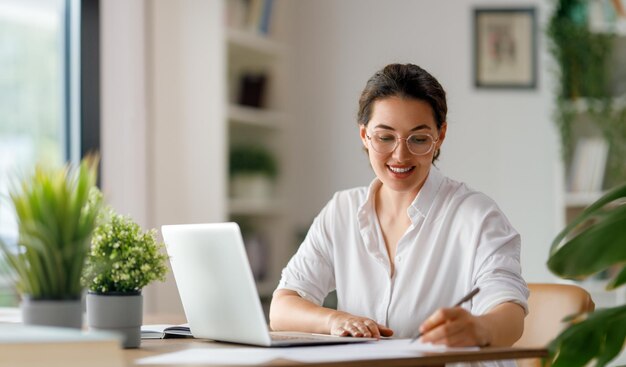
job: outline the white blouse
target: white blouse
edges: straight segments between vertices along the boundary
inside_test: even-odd
[[[438,308],[451,306],[475,287],[480,287],[480,292],[463,306],[475,315],[484,314],[495,306],[505,302],[515,302],[527,310],[528,288],[521,275],[520,256],[520,237],[493,200],[463,184],[443,176],[433,165],[425,183],[407,211],[411,224],[398,243],[394,264],[395,270],[392,278],[389,258],[374,207],[374,194],[382,184],[377,178],[368,186],[337,192],[315,219],[303,243],[284,269],[278,288],[296,291],[303,298],[320,305],[329,292],[337,290],[338,309],[356,315],[370,318],[393,329],[395,337],[409,338],[417,335],[420,324]]]

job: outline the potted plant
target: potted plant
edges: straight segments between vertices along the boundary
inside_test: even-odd
[[[123,345],[126,349],[140,346],[143,299],[141,289],[154,280],[164,280],[167,269],[166,264],[167,256],[162,252],[163,244],[156,241],[156,230],[143,231],[130,217],[117,214],[111,208],[107,208],[103,213],[94,232],[91,250],[88,255],[83,279],[88,289],[86,306],[89,329],[118,331],[124,338]]]
[[[96,218],[100,209],[100,199],[94,195],[97,173],[97,158],[85,158],[77,168],[70,165],[60,169],[53,169],[37,166],[33,175],[22,180],[10,192],[10,198],[16,212],[18,231],[17,249],[13,249],[0,241],[0,247],[12,271],[15,275],[17,288],[22,297],[21,307],[24,323],[31,324],[82,328],[82,315],[81,296],[82,292],[81,277],[85,260],[89,249],[92,232],[96,225]]]
[[[272,185],[278,171],[276,162],[274,156],[266,149],[260,146],[247,145],[233,147],[230,153],[231,196],[235,198],[239,198],[263,200],[272,196]]]
[[[612,84],[618,78],[623,62],[616,55],[616,46],[620,46],[615,34],[610,32],[597,32],[590,29],[589,20],[590,7],[594,5],[590,0],[556,0],[554,10],[551,16],[547,30],[547,35],[550,41],[550,51],[556,63],[557,79],[555,122],[560,130],[563,162],[569,167],[572,162],[577,139],[579,135],[594,131],[603,137],[609,145],[609,152],[605,182],[607,188],[615,187],[626,178],[626,165],[623,158],[626,153],[626,108],[615,100],[616,87]],[[574,103],[582,98],[583,102]]]
[[[613,269],[610,273],[614,274],[607,286],[608,291],[626,284],[626,184],[609,192],[585,210],[564,229],[553,241],[548,262],[549,269],[560,277],[579,280],[608,269]],[[618,355],[623,348],[626,335],[626,304],[617,307],[600,309],[586,315],[572,315],[568,320],[571,324],[549,346],[552,367],[567,366],[585,366],[595,358],[595,366],[604,366]]]

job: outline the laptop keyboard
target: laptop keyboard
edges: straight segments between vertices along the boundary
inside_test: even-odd
[[[277,346],[302,345],[334,344],[353,343],[358,343],[363,342],[374,341],[377,339],[371,338],[363,338],[341,337],[323,334],[290,332],[271,332],[270,334],[273,344]]]
[[[276,334],[272,334],[271,337],[272,340],[281,341],[299,340],[306,341],[312,341],[327,340],[328,337],[321,336],[317,337],[313,335],[308,335],[304,336],[304,335],[299,336],[291,335]]]

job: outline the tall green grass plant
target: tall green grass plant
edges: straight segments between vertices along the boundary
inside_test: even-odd
[[[91,237],[101,205],[101,196],[94,196],[97,176],[97,158],[90,157],[83,160],[77,167],[69,165],[56,169],[38,166],[32,176],[23,179],[10,190],[10,199],[15,209],[18,227],[18,238],[17,249],[13,249],[0,241],[0,249],[16,279],[18,291],[25,296],[35,300],[56,300],[79,299],[82,293],[81,278],[86,257],[89,251]]]

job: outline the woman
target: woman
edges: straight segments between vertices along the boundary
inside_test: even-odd
[[[304,242],[283,271],[279,287],[274,293],[270,311],[271,329],[302,331],[359,337],[392,336],[410,338],[422,333],[421,341],[452,346],[511,346],[522,334],[528,291],[520,272],[520,237],[494,202],[485,195],[446,177],[433,164],[447,135],[445,91],[433,76],[416,65],[391,64],[379,71],[368,81],[359,101],[358,120],[361,138],[376,176],[370,186],[338,192],[315,219]],[[338,297],[337,311],[320,306],[326,295],[335,289]],[[447,308],[477,286],[481,290],[473,299],[460,307]]]

